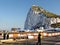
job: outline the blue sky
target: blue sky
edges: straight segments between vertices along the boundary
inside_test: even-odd
[[[13,27],[19,27],[23,28],[24,26],[24,25],[26,18],[27,14],[29,10],[32,5],[38,5],[42,7],[47,10],[56,14],[60,14],[60,0],[0,0],[0,29],[9,29],[9,30]]]

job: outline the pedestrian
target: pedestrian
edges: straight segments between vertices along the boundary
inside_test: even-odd
[[[4,31],[3,36],[4,41],[6,38],[6,33]]]
[[[9,33],[7,33],[7,39],[9,39]]]
[[[39,32],[38,37],[38,45],[41,45],[41,34]]]

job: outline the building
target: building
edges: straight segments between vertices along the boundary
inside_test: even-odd
[[[20,31],[21,28],[12,28],[11,31],[14,32]]]

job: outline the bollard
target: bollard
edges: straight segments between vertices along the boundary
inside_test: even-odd
[[[39,32],[38,37],[38,45],[41,45],[41,34]]]

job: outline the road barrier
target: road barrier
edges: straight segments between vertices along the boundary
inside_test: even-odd
[[[31,38],[36,39],[37,39],[38,35],[39,32],[9,32],[9,38],[24,38],[33,39]],[[41,38],[53,36],[57,36],[60,35],[60,32],[40,32],[41,36]],[[0,38],[3,38],[3,33],[0,33]]]

